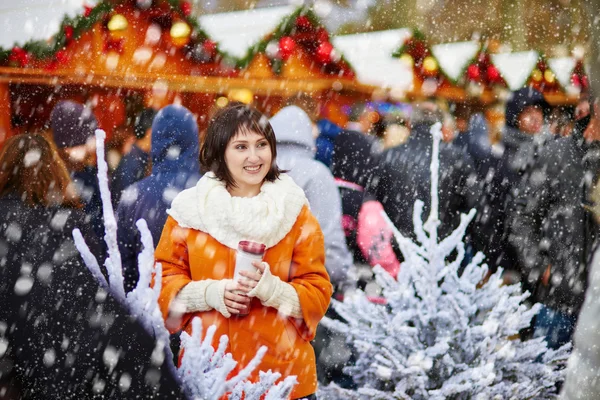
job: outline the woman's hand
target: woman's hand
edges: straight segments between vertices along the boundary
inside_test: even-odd
[[[224,302],[228,312],[231,314],[245,314],[249,312],[249,306],[252,299],[246,295],[250,291],[245,287],[239,283],[233,281],[229,281],[225,286],[224,298]]]
[[[247,293],[254,289],[258,284],[262,277],[265,270],[264,263],[259,261],[253,261],[252,264],[257,270],[252,272],[248,271],[240,271],[241,279],[239,279],[239,283],[244,289],[245,293]]]

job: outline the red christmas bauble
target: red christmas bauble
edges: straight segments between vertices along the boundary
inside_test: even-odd
[[[74,30],[72,26],[67,25],[67,26],[64,27],[64,31],[65,37],[67,41],[70,41],[73,37]]]
[[[486,72],[487,77],[490,82],[499,82],[501,78],[498,69],[493,65],[489,65]]]
[[[208,39],[204,41],[202,45],[205,51],[213,57],[216,55],[217,49],[217,45],[216,43]]]
[[[318,47],[316,53],[316,59],[322,63],[327,63],[331,62],[331,54],[333,50],[333,46],[328,42],[322,42]]]
[[[579,87],[581,86],[581,81],[578,75],[579,74],[574,73],[571,78],[571,81],[574,86]]]
[[[288,58],[292,55],[296,48],[296,43],[292,38],[288,36],[283,36],[279,41],[279,53],[280,57],[284,60]]]
[[[83,13],[84,17],[89,17],[93,8],[94,7],[90,6],[84,5],[84,11]]]
[[[312,28],[312,24],[309,18],[303,15],[297,17],[296,22],[296,27],[303,31],[309,30]]]
[[[467,69],[467,75],[470,80],[475,81],[479,79],[480,77],[480,69],[478,65],[476,64],[471,64]]]
[[[29,53],[25,50],[19,47],[14,47],[11,51],[11,53],[9,57],[9,62],[13,62],[18,64],[18,65],[22,67],[26,66],[29,62],[31,57]]]
[[[186,17],[191,15],[192,11],[192,4],[187,1],[185,1],[181,3],[181,10],[184,15]]]

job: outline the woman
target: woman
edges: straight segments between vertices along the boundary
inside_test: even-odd
[[[310,344],[318,324],[328,308],[332,289],[324,264],[324,240],[317,221],[310,211],[303,191],[276,166],[276,145],[275,136],[267,118],[253,108],[240,103],[233,103],[215,114],[208,128],[200,156],[203,167],[208,171],[195,187],[181,192],[174,200],[156,252],[156,260],[163,265],[162,289],[159,303],[170,330],[175,332],[183,328],[190,333],[192,316],[200,316],[204,330],[216,324],[215,347],[220,336],[226,334],[230,338],[229,349],[240,368],[245,367],[263,344],[269,348],[258,369],[278,371],[284,376],[295,375],[299,379],[291,398],[313,398],[317,388],[316,366],[314,352]],[[244,277],[237,283],[233,281],[237,245],[242,239],[266,244],[264,263],[255,262],[256,273],[242,273]],[[252,378],[258,378],[258,370]]]
[[[0,355],[0,397],[26,399],[86,399],[107,396],[114,398],[124,391],[117,376],[128,376],[128,393],[135,393],[141,398],[173,398],[180,395],[176,381],[165,366],[160,366],[160,387],[147,383],[146,373],[154,367],[147,362],[154,350],[155,342],[138,323],[131,319],[125,307],[102,288],[85,266],[74,244],[72,230],[78,227],[91,249],[99,244],[77,200],[70,192],[73,188],[67,169],[57,153],[41,135],[22,134],[8,138],[0,151],[0,305],[0,322],[9,329],[0,329],[0,341],[5,345]],[[120,352],[119,364],[116,368],[106,363],[106,352]]]

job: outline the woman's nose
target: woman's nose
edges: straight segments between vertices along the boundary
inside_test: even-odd
[[[258,160],[259,158],[258,154],[256,149],[252,148],[251,147],[250,152],[248,158],[251,161]]]

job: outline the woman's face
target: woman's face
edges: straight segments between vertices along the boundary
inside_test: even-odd
[[[229,172],[237,186],[228,189],[232,196],[245,197],[252,197],[256,195],[260,192],[260,188],[265,178],[271,167],[272,159],[272,151],[266,138],[260,134],[252,130],[242,130],[237,133],[229,142],[225,151],[225,161]]]

